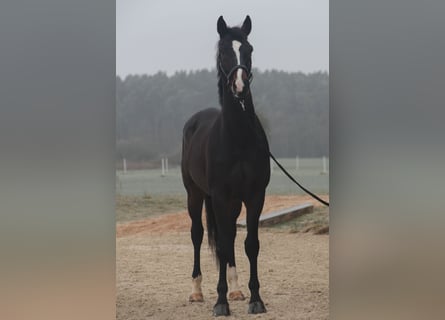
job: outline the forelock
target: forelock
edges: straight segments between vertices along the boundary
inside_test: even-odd
[[[227,28],[227,32],[222,39],[220,39],[219,43],[227,43],[232,44],[230,43],[234,40],[240,41],[242,43],[246,42],[247,41],[247,37],[243,31],[238,27]]]

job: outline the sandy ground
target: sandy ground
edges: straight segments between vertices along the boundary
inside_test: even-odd
[[[190,220],[185,212],[118,225],[116,242],[117,266],[117,320],[146,319],[212,319],[212,309],[217,297],[216,288],[218,274],[215,262],[207,246],[206,233],[201,251],[201,267],[203,275],[202,287],[205,302],[189,304],[188,299],[191,289],[191,275],[193,263],[193,248],[190,238]],[[249,293],[248,289],[249,267],[243,244],[246,234],[245,229],[239,229],[236,241],[236,254],[239,283],[247,300],[229,302],[232,315],[227,319],[328,319],[329,293],[328,273],[329,261],[328,250],[330,236],[295,233],[290,233],[274,229],[260,229],[259,277],[261,286],[260,292],[268,312],[260,315],[247,315]],[[276,196],[267,198],[264,213],[308,201],[306,197],[284,196]]]
[[[125,237],[117,240],[117,319],[210,319],[216,296],[217,272],[215,264],[206,244],[204,242],[202,253],[203,291],[205,302],[190,304],[188,298],[191,288],[191,274],[193,259],[193,251],[188,232]],[[247,300],[230,302],[232,315],[229,319],[328,319],[328,235],[316,235],[269,232],[260,232],[261,249],[259,259],[259,275],[262,297],[268,311],[265,315],[247,315]],[[244,294],[249,297],[248,287],[249,271],[248,261],[244,254],[243,243],[245,232],[239,231],[236,243],[237,265],[240,285]]]

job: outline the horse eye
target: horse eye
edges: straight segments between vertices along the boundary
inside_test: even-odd
[[[251,48],[247,48],[244,54],[245,57],[250,58],[252,53],[252,49]]]
[[[249,54],[252,53],[253,49],[253,47],[249,44],[244,44],[243,47],[243,51]]]

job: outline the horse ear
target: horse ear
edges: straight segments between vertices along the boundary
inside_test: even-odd
[[[250,34],[252,25],[251,22],[251,20],[248,14],[245,19],[241,28],[247,36]]]
[[[227,30],[227,26],[225,20],[224,22],[223,16],[220,16],[217,22],[217,32],[219,33],[220,37],[222,37],[226,34]]]

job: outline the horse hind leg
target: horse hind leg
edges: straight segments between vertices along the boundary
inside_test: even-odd
[[[239,288],[235,264],[234,245],[236,234],[236,218],[238,217],[241,206],[241,202],[230,202],[222,193],[212,197],[212,203],[216,225],[218,226],[217,241],[216,245],[219,262],[219,278],[217,287],[218,297],[217,301],[214,307],[214,316],[226,316],[231,315],[227,298],[228,286],[227,279],[232,288],[232,298],[239,300],[245,299]],[[229,299],[231,298],[229,293]]]
[[[230,245],[231,241],[234,237],[233,231],[230,227],[231,224],[229,220],[229,200],[223,192],[214,192],[211,197],[211,210],[209,213],[208,218],[212,217],[212,220],[208,219],[212,226],[217,226],[217,233],[214,234],[215,238],[216,255],[219,263],[219,277],[217,287],[218,298],[213,308],[213,316],[230,316],[230,311],[227,296],[228,289],[227,278],[227,266],[229,262],[230,252]]]
[[[202,279],[202,275],[200,267],[200,251],[204,232],[202,224],[202,213],[203,197],[201,193],[196,190],[188,193],[188,209],[190,217],[192,221],[191,232],[191,237],[194,248],[194,264],[192,274],[192,291],[189,297],[190,302],[203,302],[203,296],[201,286]]]
[[[240,214],[241,208],[241,201],[232,200],[230,211],[231,212],[234,226],[230,227],[234,230],[233,240],[229,247],[230,253],[228,261],[227,277],[229,288],[229,300],[234,301],[242,301],[246,299],[242,292],[239,285],[238,281],[238,277],[236,269],[235,256],[234,242],[236,237],[236,220]]]
[[[228,264],[227,277],[229,285],[229,300],[234,301],[240,301],[245,300],[245,297],[242,292],[238,283],[238,277],[236,269],[236,266],[230,266],[230,264]]]

